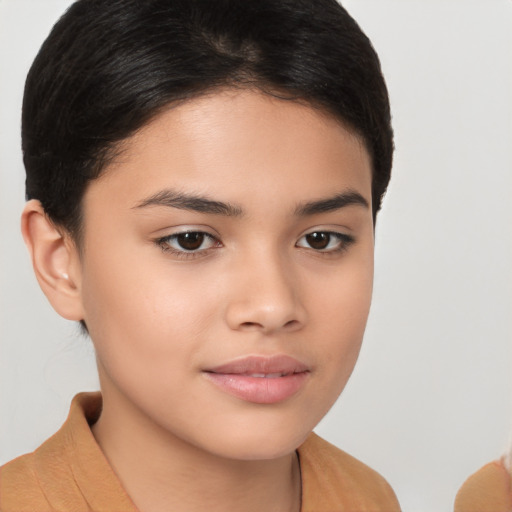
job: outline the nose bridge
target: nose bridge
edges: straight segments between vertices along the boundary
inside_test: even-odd
[[[232,288],[233,292],[227,314],[229,326],[234,329],[251,330],[260,330],[267,333],[282,329],[293,330],[302,326],[305,320],[305,313],[299,291],[299,283],[294,275],[292,262],[283,255],[278,249],[267,244],[264,248],[260,246],[258,251],[240,258],[234,267]]]

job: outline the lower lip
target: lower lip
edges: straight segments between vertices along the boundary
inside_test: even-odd
[[[302,372],[276,378],[254,377],[237,374],[229,374],[205,372],[207,378],[223,391],[245,401],[262,404],[271,404],[281,402],[291,397],[299,391],[303,386],[308,376],[308,372]]]

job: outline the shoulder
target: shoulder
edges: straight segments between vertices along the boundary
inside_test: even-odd
[[[88,435],[92,438],[84,412],[84,404],[90,408],[98,404],[98,394],[79,394],[73,401],[70,413],[65,423],[57,433],[47,440],[33,452],[16,458],[0,468],[0,512],[44,512],[58,510],[75,510],[79,507],[83,508],[84,499],[77,483],[77,472],[74,468],[73,464],[80,464],[80,452],[79,448],[84,445],[83,438]],[[86,446],[85,451],[87,457],[89,450]]]
[[[315,434],[311,434],[303,445],[298,450],[301,466],[303,489],[303,512],[327,510],[345,510],[353,512],[357,510],[390,512],[399,511],[400,507],[394,492],[388,483],[380,474],[363,463]]]
[[[26,512],[37,510],[43,512],[51,509],[40,486],[35,468],[35,458],[33,453],[18,457],[0,468],[0,511],[5,512],[15,511],[18,512]]]
[[[458,492],[455,501],[454,508],[455,512],[508,512],[512,509],[512,478],[502,461],[494,461],[484,466],[466,480]]]

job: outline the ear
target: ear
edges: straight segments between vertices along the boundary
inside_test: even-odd
[[[46,214],[40,202],[36,200],[30,200],[26,204],[22,214],[21,225],[22,234],[30,254],[36,277],[43,292],[57,313],[66,319],[78,321],[83,320],[83,310],[81,296],[81,269],[78,251],[73,241],[69,235],[54,225]]]

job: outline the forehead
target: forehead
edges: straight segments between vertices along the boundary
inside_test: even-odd
[[[248,203],[277,196],[293,200],[303,200],[310,196],[324,196],[348,188],[356,190],[371,203],[371,168],[369,155],[361,139],[331,116],[310,106],[294,101],[278,99],[259,92],[226,90],[197,98],[165,111],[123,143],[120,154],[99,179],[92,183],[85,195],[102,196],[106,202],[111,192],[130,201],[145,197],[167,188],[213,196],[217,199]]]

